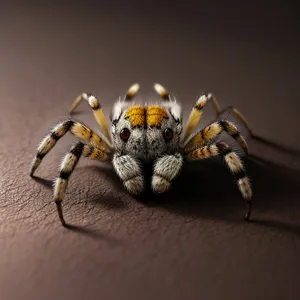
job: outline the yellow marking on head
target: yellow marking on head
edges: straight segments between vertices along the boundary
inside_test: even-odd
[[[143,127],[145,123],[145,108],[141,106],[132,106],[128,108],[124,117],[126,119],[128,119],[132,128],[139,126]]]
[[[160,127],[163,119],[168,119],[169,117],[166,111],[161,107],[157,105],[153,105],[148,107],[147,108],[147,114],[146,118],[147,126],[149,126]]]

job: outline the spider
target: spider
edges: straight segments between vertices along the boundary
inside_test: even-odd
[[[249,220],[251,212],[251,204],[252,190],[239,155],[235,152],[225,142],[212,142],[215,138],[224,131],[237,141],[244,151],[248,154],[248,148],[245,140],[231,121],[225,120],[215,121],[204,128],[193,133],[201,118],[205,105],[211,101],[218,115],[226,111],[230,110],[249,128],[245,119],[241,113],[231,106],[221,110],[216,98],[211,94],[200,96],[192,109],[183,133],[183,124],[181,107],[174,97],[172,98],[166,89],[158,83],[154,84],[154,89],[162,99],[159,104],[138,105],[133,99],[140,87],[137,83],[131,86],[123,99],[119,99],[114,105],[110,117],[111,125],[109,130],[100,104],[97,98],[89,93],[83,93],[76,98],[70,110],[70,115],[78,106],[82,100],[86,100],[93,111],[94,117],[102,130],[97,134],[85,125],[69,118],[56,125],[42,141],[37,149],[37,153],[32,162],[30,173],[32,177],[45,156],[66,133],[70,132],[79,140],[63,158],[60,168],[60,173],[54,184],[54,199],[59,217],[63,226],[67,225],[63,216],[62,204],[70,177],[76,166],[81,156],[100,161],[107,161],[111,162],[116,173],[122,181],[125,188],[129,193],[137,195],[142,193],[146,187],[143,172],[143,165],[150,162],[153,166],[153,171],[151,181],[151,188],[154,193],[163,193],[169,190],[173,181],[180,173],[184,160],[195,161],[214,157],[219,155],[223,157],[226,165],[235,176],[239,190],[246,201],[246,209],[245,220]]]

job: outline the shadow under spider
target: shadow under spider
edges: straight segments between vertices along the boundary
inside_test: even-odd
[[[244,203],[233,176],[219,157],[212,159],[186,163],[179,177],[175,179],[169,192],[159,195],[152,193],[150,189],[152,170],[152,166],[145,166],[144,170],[147,184],[146,193],[133,198],[149,207],[162,207],[172,213],[204,219],[216,219],[234,222],[244,222],[243,219],[245,210]],[[300,182],[300,171],[287,168],[251,155],[244,159],[246,171],[251,180],[253,189],[253,207],[251,221],[249,226],[263,226],[271,230],[295,234],[300,236],[300,224],[288,224],[279,217],[275,218],[265,218],[266,215],[276,214],[291,208],[289,214],[296,214],[290,218],[297,220],[300,215],[299,190]],[[109,197],[92,195],[92,202],[112,208],[122,209],[131,198],[124,189],[122,184],[112,167],[92,166],[86,166],[87,171],[93,170],[102,174],[104,178],[111,182],[111,187],[121,193],[121,197]],[[33,179],[48,187],[52,187],[52,181],[37,177]],[[85,229],[69,225],[69,229],[88,234]],[[258,216],[263,213],[263,217]]]
[[[215,219],[238,223],[245,222],[243,219],[245,211],[244,201],[241,196],[234,178],[232,174],[219,157],[213,159],[196,162],[186,162],[180,175],[175,179],[169,192],[164,194],[154,194],[150,189],[152,170],[152,165],[143,167],[147,185],[145,192],[141,195],[133,197],[134,199],[153,209],[156,207],[162,207],[172,213],[210,220]],[[300,235],[300,224],[288,224],[281,220],[266,219],[265,215],[271,215],[274,213],[279,212],[289,207],[296,207],[295,213],[300,212],[299,195],[300,175],[299,171],[276,165],[277,164],[250,155],[248,158],[244,158],[245,167],[252,183],[253,191],[253,207],[251,221],[251,226],[263,226],[273,230],[291,233]],[[123,186],[120,180],[112,168],[109,169],[96,166],[86,167],[105,174],[105,179],[110,180],[112,188],[117,189],[128,201],[132,201]],[[94,203],[104,204],[109,207],[115,206],[117,199],[110,199],[102,197]],[[262,212],[265,217],[258,217]]]
[[[136,198],[138,200],[151,207],[163,207],[172,213],[204,219],[215,219],[233,222],[245,222],[243,219],[245,211],[244,201],[241,196],[233,176],[223,163],[222,166],[220,158],[210,160],[185,164],[179,177],[174,181],[171,189],[168,193],[160,195],[155,195],[148,190],[144,195]],[[259,163],[250,157],[248,159],[244,159],[247,172],[251,180],[253,188],[253,204],[252,215],[250,219],[252,226],[264,226],[273,230],[286,232],[296,234],[300,236],[300,220],[298,224],[287,224],[278,217],[277,220],[264,218],[268,214],[271,216],[292,207],[296,208],[293,219],[297,219],[297,212],[300,216],[299,190],[300,180],[300,172],[283,167],[263,160]],[[259,217],[261,213],[264,217]]]

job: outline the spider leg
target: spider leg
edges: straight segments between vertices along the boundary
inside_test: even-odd
[[[203,109],[207,102],[207,96],[203,95],[197,100],[197,101],[191,112],[188,120],[185,127],[185,132],[183,137],[182,142],[183,143],[189,138],[192,132],[199,122],[203,113]]]
[[[142,193],[145,187],[144,178],[141,167],[137,159],[129,155],[121,155],[116,153],[113,157],[112,162],[114,168],[117,174],[122,181],[126,189],[131,193],[136,195]]]
[[[195,146],[200,146],[208,142],[216,137],[224,131],[237,141],[244,151],[248,154],[248,147],[246,142],[244,138],[240,133],[235,125],[231,122],[227,120],[225,120],[221,121],[215,122],[199,131],[193,136],[184,144],[184,148],[187,153],[190,149],[197,147]]]
[[[81,156],[88,157],[92,159],[99,160],[105,160],[109,158],[106,153],[100,149],[91,145],[87,145],[80,142],[72,146],[72,147],[69,153],[66,154],[61,163],[60,172],[59,176],[55,182],[54,187],[54,200],[56,204],[58,214],[62,225],[66,225],[63,215],[62,206],[62,202],[64,198],[68,183],[69,179],[77,164]]]
[[[234,151],[233,153],[232,149],[226,144],[224,142],[208,145],[196,149],[188,153],[187,154],[187,159],[191,161],[201,160],[202,159],[214,157],[218,155],[222,156],[227,166],[234,175],[237,181],[238,186],[242,196],[246,201],[247,208],[245,216],[245,220],[249,220],[251,213],[251,205],[252,191],[249,179],[246,174],[244,168],[243,164],[241,160],[238,155]]]
[[[137,83],[136,83],[132,85],[128,90],[125,96],[124,101],[131,101],[135,96],[140,88],[139,84]]]
[[[82,124],[76,121],[70,120],[66,120],[56,125],[50,132],[42,141],[37,149],[37,153],[31,165],[31,169],[30,174],[32,176],[42,161],[45,156],[55,145],[59,139],[65,135],[69,131],[76,137],[81,140],[88,142],[96,146],[100,149],[107,153],[111,151],[109,147],[105,141],[99,136],[89,128]]]
[[[161,85],[162,84],[156,83],[154,85],[154,89],[157,93],[158,94],[159,94],[162,99],[162,100],[166,101],[170,101],[171,98],[170,97],[169,93],[166,89],[166,88]]]
[[[248,122],[243,114],[234,107],[230,105],[222,109],[221,108],[217,100],[212,94],[208,94],[207,96],[204,95],[199,98],[190,115],[189,119],[186,124],[186,129],[185,134],[182,141],[184,143],[190,136],[193,130],[197,125],[201,119],[202,111],[207,102],[207,101],[211,101],[212,103],[217,116],[218,117],[224,113],[228,111],[231,111],[237,118],[247,129],[253,137],[253,133],[250,127]]]
[[[167,191],[169,189],[174,178],[179,175],[180,172],[183,164],[183,159],[181,154],[177,153],[173,155],[165,155],[157,159],[154,165],[154,169],[151,186],[152,186],[152,190],[157,193],[163,193]]]
[[[72,114],[74,110],[78,107],[82,100],[88,101],[90,107],[92,108],[94,116],[96,120],[103,132],[105,137],[107,138],[109,142],[111,142],[111,138],[107,125],[103,111],[98,99],[93,95],[90,93],[83,93],[77,97],[73,103],[70,110],[70,114]]]
[[[231,105],[225,107],[222,110],[217,100],[213,95],[209,94],[209,96],[213,104],[217,117],[228,111],[231,111],[237,118],[247,129],[252,136],[253,134],[253,132],[250,127],[248,122],[243,114],[234,107]]]

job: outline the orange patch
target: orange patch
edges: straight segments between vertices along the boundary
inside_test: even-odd
[[[148,126],[160,127],[163,119],[168,119],[169,117],[167,113],[162,107],[155,105],[147,107],[146,120]]]
[[[132,128],[139,126],[140,127],[144,127],[146,121],[147,126],[160,127],[163,119],[168,119],[169,117],[167,113],[162,107],[155,105],[152,106],[146,107],[147,108],[140,106],[133,106],[128,108],[124,117],[126,119],[128,119]]]
[[[124,117],[126,119],[128,119],[132,127],[133,128],[138,126],[143,127],[145,123],[145,108],[141,106],[133,106],[128,108]]]

